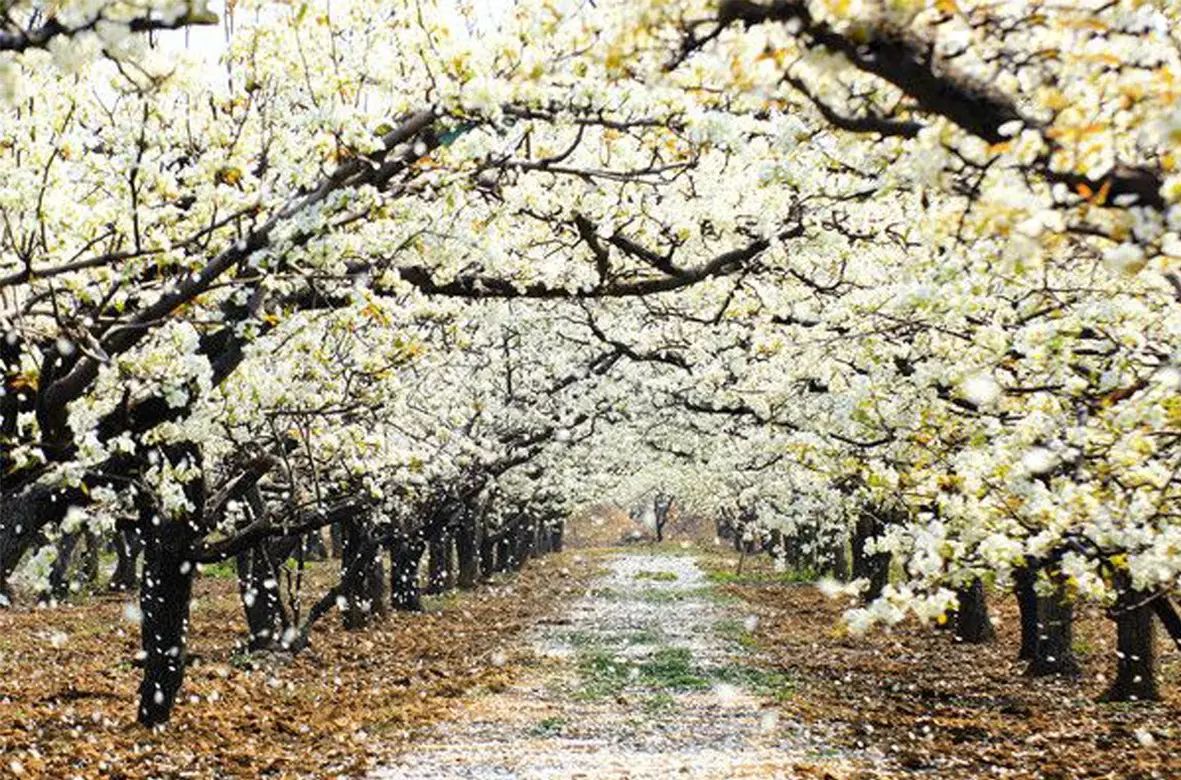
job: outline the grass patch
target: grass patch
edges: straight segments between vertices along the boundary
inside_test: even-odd
[[[559,640],[562,644],[567,644],[575,648],[582,648],[589,647],[601,644],[601,637],[584,631],[572,631],[561,634]]]
[[[640,680],[650,687],[666,690],[688,690],[701,689],[709,686],[709,680],[700,673],[693,665],[692,653],[686,648],[665,647],[657,651],[649,658],[642,661],[638,666]]]
[[[727,570],[711,570],[706,573],[707,579],[716,584],[723,585],[764,585],[813,583],[820,577],[816,572],[808,568],[794,570],[789,570],[781,572],[769,571],[752,571],[740,573]]]
[[[715,631],[724,638],[739,645],[745,649],[753,650],[758,648],[758,642],[754,634],[745,627],[745,621],[741,621],[735,618],[725,618],[716,624]]]
[[[630,659],[618,658],[615,654],[600,648],[587,650],[580,654],[578,668],[583,685],[577,695],[584,700],[594,700],[618,695],[625,689],[633,685],[664,692],[673,691],[698,690],[709,687],[710,681],[693,666],[691,652],[685,648],[663,647],[645,659]]]
[[[678,577],[677,573],[666,571],[641,570],[634,575],[634,580],[645,580],[663,582],[677,581]]]
[[[578,671],[583,684],[575,696],[584,700],[595,700],[617,695],[627,686],[631,676],[629,665],[621,660],[617,660],[613,654],[601,649],[593,649],[580,653],[578,667]]]
[[[237,579],[237,574],[236,565],[231,559],[202,565],[200,572],[202,576],[218,579]]]
[[[631,645],[654,644],[662,640],[662,636],[661,632],[653,628],[643,628],[624,634],[622,638],[626,645]]]
[[[529,735],[536,737],[550,737],[560,735],[567,724],[567,720],[560,716],[550,716],[539,721],[529,729]]]
[[[676,701],[672,695],[664,691],[659,691],[644,698],[641,705],[644,712],[649,715],[662,715],[670,713],[677,708]]]
[[[422,600],[423,606],[426,611],[442,611],[456,608],[460,605],[461,595],[459,589],[453,589],[440,594],[423,595]]]
[[[754,694],[771,698],[778,702],[783,702],[789,699],[794,692],[794,681],[783,672],[741,664],[732,664],[710,670],[711,676],[716,682],[737,686]]]
[[[622,646],[633,647],[639,645],[654,644],[662,641],[662,634],[655,628],[642,628],[630,631],[597,633],[584,631],[575,631],[564,633],[558,637],[558,641],[575,649],[604,649],[610,646]]]

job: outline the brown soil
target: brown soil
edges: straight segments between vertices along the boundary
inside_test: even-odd
[[[756,640],[768,663],[795,679],[795,691],[784,705],[785,715],[834,728],[848,746],[882,750],[890,759],[886,776],[1058,778],[1181,778],[1181,653],[1158,635],[1162,703],[1102,704],[1097,702],[1114,670],[1114,625],[1097,610],[1087,610],[1075,623],[1075,649],[1084,673],[1080,680],[1034,679],[1023,676],[1024,664],[1015,660],[1020,636],[1015,599],[1005,594],[990,595],[990,608],[997,623],[998,640],[982,647],[957,643],[951,633],[909,623],[861,637],[850,636],[840,628],[839,617],[846,604],[825,599],[813,586],[776,582],[764,559],[747,560],[745,570],[752,575],[725,588],[759,618]],[[714,565],[732,572],[737,559],[717,557]]]
[[[172,722],[161,731],[150,731],[133,724],[138,671],[130,663],[138,647],[138,628],[123,615],[133,596],[80,597],[79,603],[46,610],[22,607],[0,612],[0,771],[30,777],[318,777],[361,774],[411,730],[450,714],[456,696],[478,689],[501,690],[513,680],[517,670],[512,654],[502,651],[514,636],[584,589],[594,566],[573,552],[531,562],[524,572],[469,592],[434,599],[427,613],[390,615],[368,630],[346,633],[335,615],[326,616],[316,628],[310,649],[294,659],[235,655],[244,625],[233,579],[201,578],[197,585],[189,650],[200,658],[189,670]],[[334,562],[314,566],[309,602],[333,579]]]

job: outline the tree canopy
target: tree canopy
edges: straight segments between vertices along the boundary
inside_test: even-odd
[[[476,517],[489,540],[527,522],[535,533],[588,503],[667,493],[682,511],[732,519],[739,533],[830,560],[859,532],[864,554],[891,555],[898,571],[880,588],[864,576],[834,590],[870,593],[845,615],[854,630],[911,617],[940,622],[976,580],[1006,588],[1031,573],[1040,588],[1126,612],[1150,605],[1181,642],[1172,599],[1181,594],[1181,89],[1181,10],[1168,0],[972,2],[968,0],[574,0],[486,7],[464,2],[137,2],[6,2],[0,25],[0,319],[4,383],[0,404],[0,583],[15,575],[45,586],[65,535],[135,530],[145,541],[143,723],[165,720],[179,688],[193,568],[338,523],[358,528],[354,550],[421,544]],[[184,47],[185,30],[221,25],[216,52]],[[303,642],[296,624],[274,640]]]

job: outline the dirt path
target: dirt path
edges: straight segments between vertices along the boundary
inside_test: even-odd
[[[562,619],[537,627],[527,638],[539,662],[525,681],[505,691],[471,700],[464,717],[437,727],[400,759],[373,774],[374,780],[596,778],[723,778],[840,777],[857,773],[865,761],[830,750],[822,736],[779,716],[773,698],[790,694],[791,681],[754,665],[748,646],[752,621],[722,602],[692,557],[685,555],[621,554],[606,561],[609,569]]]

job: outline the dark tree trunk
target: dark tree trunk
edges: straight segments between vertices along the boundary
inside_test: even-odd
[[[76,546],[81,537],[81,533],[68,533],[62,535],[55,546],[57,555],[51,567],[48,578],[48,589],[40,594],[39,601],[43,603],[54,601],[60,601],[66,598],[72,590],[69,572]]]
[[[448,533],[445,540],[444,555],[444,592],[456,589],[457,573],[456,550],[454,534]]]
[[[145,726],[153,726],[167,721],[182,681],[185,663],[185,646],[194,573],[194,566],[188,556],[193,536],[189,523],[184,519],[145,524],[144,570],[140,601],[142,617],[141,630],[143,657],[143,677],[139,691],[138,721]]]
[[[392,603],[395,609],[403,611],[422,611],[421,594],[419,584],[419,565],[426,546],[422,541],[416,539],[400,541],[393,547],[393,561],[391,577],[391,587]]]
[[[870,601],[880,596],[889,579],[890,554],[878,552],[871,554],[865,550],[869,541],[881,532],[881,523],[870,511],[861,511],[855,526],[852,544],[852,573],[854,579],[865,578],[870,584],[864,595],[865,601]]]
[[[964,642],[971,644],[980,644],[992,641],[996,635],[988,613],[984,587],[980,578],[975,578],[967,588],[957,591],[958,603],[956,611],[956,637]]]
[[[513,539],[515,536],[511,528],[502,539],[497,543],[494,570],[496,572],[503,572],[509,570],[513,563],[514,557],[514,548]]]
[[[364,578],[363,585],[371,611],[372,615],[383,616],[388,614],[389,597],[381,549],[374,535],[374,529],[370,528],[366,538],[367,546],[363,554],[366,559],[363,563]]]
[[[1050,675],[1077,676],[1080,670],[1073,652],[1073,606],[1065,596],[1064,589],[1058,586],[1053,593],[1037,596],[1038,632],[1034,655],[1027,669],[1027,674],[1031,676],[1046,676]]]
[[[449,539],[446,534],[442,534],[437,538],[431,540],[429,547],[428,576],[426,594],[437,595],[443,593],[447,588],[449,557],[448,553]]]
[[[83,580],[89,584],[94,585],[98,580],[100,571],[101,553],[102,542],[100,537],[88,529],[84,534],[86,545],[86,549],[83,555],[81,565]]]
[[[477,528],[474,518],[467,518],[462,521],[455,537],[457,562],[457,586],[462,589],[470,589],[475,587],[480,575],[480,545],[477,538]]]
[[[343,622],[346,629],[355,630],[367,626],[374,615],[382,613],[384,606],[384,580],[379,549],[374,540],[367,519],[354,519],[342,523],[341,595],[344,600]]]
[[[278,585],[278,573],[273,561],[264,545],[260,545],[238,554],[235,559],[240,597],[244,607],[249,632],[248,647],[252,652],[277,647],[290,622],[280,596]]]
[[[1117,674],[1115,680],[1101,698],[1105,701],[1117,702],[1140,701],[1155,701],[1159,699],[1155,670],[1155,630],[1153,610],[1150,600],[1150,594],[1130,589],[1129,577],[1121,574],[1117,579],[1117,587],[1120,591],[1114,611],[1117,634]]]
[[[512,569],[517,572],[522,569],[527,561],[533,555],[533,542],[535,538],[533,527],[533,521],[526,521],[519,524],[516,530],[514,558]]]
[[[1014,570],[1014,588],[1020,614],[1021,642],[1018,660],[1031,660],[1036,656],[1039,632],[1038,599],[1035,588],[1037,577],[1037,570],[1031,565]]]
[[[551,528],[551,550],[556,553],[562,552],[563,548],[564,522],[559,521]]]
[[[343,556],[343,532],[341,523],[332,523],[329,528],[330,553],[332,558],[339,559]]]
[[[145,726],[154,726],[167,721],[182,682],[186,660],[186,640],[193,583],[196,567],[192,559],[192,548],[200,533],[204,516],[205,494],[203,476],[186,483],[183,488],[185,497],[193,507],[190,514],[174,518],[161,518],[152,500],[143,494],[138,498],[139,521],[144,540],[144,571],[140,590],[141,638],[143,657],[143,676],[139,691],[138,721]],[[179,443],[163,447],[163,454],[172,464],[201,467],[201,452],[195,444]]]
[[[497,548],[499,544],[498,540],[485,530],[480,542],[479,566],[481,578],[486,579],[490,578],[496,571],[496,558]]]

